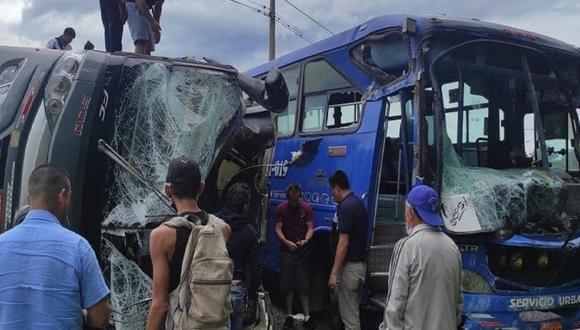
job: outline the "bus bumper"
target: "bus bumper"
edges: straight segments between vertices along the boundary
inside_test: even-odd
[[[497,313],[471,313],[465,314],[465,330],[488,330],[492,329],[511,330],[553,330],[580,329],[580,310],[570,315],[563,316],[554,312],[540,311],[515,312]]]

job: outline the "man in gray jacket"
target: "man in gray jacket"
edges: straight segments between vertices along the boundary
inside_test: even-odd
[[[389,288],[383,322],[380,326],[381,330],[396,330],[400,329],[417,330],[427,330],[456,329],[461,321],[462,294],[460,285],[462,268],[460,252],[452,239],[439,229],[444,224],[438,209],[440,200],[436,191],[425,185],[419,185],[414,187],[408,195],[405,210],[405,219],[407,227],[408,236],[398,241],[394,248],[389,269]]]

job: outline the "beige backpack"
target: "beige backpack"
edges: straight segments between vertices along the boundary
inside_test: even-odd
[[[196,225],[183,217],[175,217],[163,224],[174,228],[186,227],[191,229],[183,260],[180,281],[178,287],[169,295],[170,305],[166,322],[166,329],[228,329],[231,310],[229,297],[233,275],[233,263],[228,256],[226,245],[222,230],[222,226],[214,215],[208,214],[209,218],[207,225],[201,224],[201,219]]]

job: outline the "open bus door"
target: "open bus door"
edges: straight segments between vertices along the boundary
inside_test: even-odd
[[[412,173],[414,162],[412,156],[415,143],[415,136],[413,100],[413,92],[409,89],[402,89],[387,96],[384,103],[385,113],[381,137],[381,147],[377,149],[380,165],[380,171],[376,178],[376,204],[374,209],[374,224],[372,234],[372,243],[369,250],[368,268],[369,290],[370,301],[381,307],[385,307],[385,301],[388,285],[388,270],[390,259],[395,243],[405,235],[404,206],[406,195],[412,184]]]

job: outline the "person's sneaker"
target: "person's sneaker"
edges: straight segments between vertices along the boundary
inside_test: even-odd
[[[312,318],[310,317],[308,320],[303,323],[303,327],[306,329],[317,329],[317,328]]]
[[[287,317],[284,323],[283,328],[285,330],[293,330],[294,328],[294,320],[291,316],[287,316]]]

